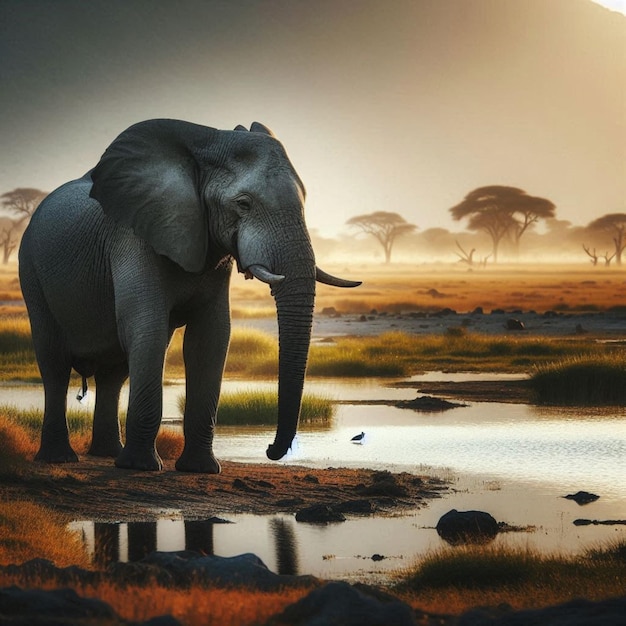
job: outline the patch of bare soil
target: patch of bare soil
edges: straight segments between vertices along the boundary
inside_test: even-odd
[[[404,473],[397,474],[361,469],[346,469],[338,468],[316,469],[278,464],[247,464],[223,462],[221,475],[190,474],[174,471],[173,462],[165,462],[164,472],[147,472],[117,469],[111,459],[84,457],[79,463],[56,466],[34,463],[28,466],[22,476],[1,487],[6,497],[16,499],[25,497],[52,507],[77,519],[132,521],[150,519],[166,512],[177,511],[188,519],[207,519],[217,514],[240,513],[269,514],[281,512],[294,513],[303,508],[319,504],[336,506],[346,513],[372,513],[386,514],[423,505],[429,498],[438,497],[449,488],[441,479]]]
[[[414,388],[421,394],[455,398],[469,401],[482,402],[518,403],[531,404],[533,400],[533,392],[527,379],[512,379],[492,381],[485,380],[473,381],[431,381],[427,382],[407,381],[398,382],[393,385],[400,388]]]

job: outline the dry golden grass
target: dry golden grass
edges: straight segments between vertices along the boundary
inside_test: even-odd
[[[468,271],[460,266],[418,266],[398,265],[385,269],[365,267],[351,269],[337,268],[336,273],[347,274],[364,282],[358,289],[340,290],[322,285],[318,286],[317,307],[334,306],[338,311],[365,313],[373,309],[380,311],[435,310],[447,307],[462,312],[471,311],[480,306],[487,312],[495,308],[530,310],[541,312],[548,310],[604,310],[611,307],[626,305],[626,284],[623,270],[615,268],[595,268],[582,265],[557,266],[547,265],[536,266],[514,265]]]
[[[157,586],[120,588],[113,585],[100,585],[95,592],[100,599],[108,603],[124,618],[131,621],[143,621],[159,615],[170,614],[187,626],[241,626],[263,624],[273,615],[305,596],[311,590],[286,588],[276,592],[262,592],[244,588],[240,589],[206,589],[199,587],[188,589],[169,589]]]
[[[626,306],[626,283],[623,270],[618,267],[595,267],[585,264],[558,265],[546,264],[539,265],[515,264],[492,266],[469,271],[465,266],[452,264],[412,265],[408,264],[360,265],[351,267],[341,266],[325,268],[333,273],[344,277],[364,281],[357,289],[340,289],[318,284],[316,306],[318,310],[331,306],[345,313],[366,313],[373,309],[390,311],[427,310],[449,307],[460,312],[468,312],[480,305],[487,311],[495,308],[533,310],[540,312],[548,310],[603,310],[613,306]],[[231,295],[233,318],[274,316],[275,308],[268,286],[256,280],[247,281],[238,273],[232,278]],[[0,268],[0,300],[19,301],[21,297],[16,263]],[[0,309],[0,315],[23,313],[24,308],[5,306]]]
[[[90,563],[83,541],[78,534],[67,529],[68,519],[53,510],[25,500],[5,501],[0,500],[0,565],[17,564],[36,558],[51,559],[59,568],[74,565],[89,567]]]
[[[544,554],[531,548],[513,547],[501,544],[480,546],[474,545],[436,550],[421,557],[413,567],[402,574],[403,581],[396,590],[404,595],[405,601],[425,611],[458,614],[478,606],[495,606],[505,603],[516,609],[534,609],[566,602],[578,598],[597,601],[623,595],[626,589],[624,582],[626,563],[624,559],[624,542],[617,541],[578,556],[556,554]]]
[[[182,589],[169,588],[156,584],[146,586],[132,585],[122,586],[109,582],[104,582],[97,585],[87,585],[77,581],[62,584],[64,588],[72,588],[82,597],[95,597],[107,603],[123,618],[131,622],[143,622],[162,615],[171,615],[187,626],[253,626],[265,623],[271,616],[281,612],[289,605],[296,602],[311,591],[306,588],[286,588],[273,592],[263,592],[247,588],[238,589],[194,587]],[[26,580],[0,573],[0,587],[15,585],[29,588],[54,589],[59,585],[53,580]]]
[[[184,447],[184,436],[180,431],[166,426],[162,426],[158,434],[156,442],[157,451],[163,460],[171,460],[178,459]]]
[[[0,455],[0,477],[20,472],[28,459],[32,459],[38,448],[31,431],[21,426],[17,425],[0,413],[0,449],[2,452]]]

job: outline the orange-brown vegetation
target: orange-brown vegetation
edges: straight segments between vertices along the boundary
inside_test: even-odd
[[[355,289],[340,289],[318,284],[316,306],[318,311],[331,306],[344,313],[367,313],[373,310],[395,312],[413,310],[438,310],[446,307],[462,312],[469,312],[480,306],[487,312],[495,308],[528,310],[593,311],[626,305],[626,271],[619,268],[589,267],[585,265],[507,265],[479,268],[469,271],[460,265],[442,264],[424,265],[395,264],[388,266],[363,266],[326,268],[333,273],[350,279],[363,280],[363,285]],[[256,310],[271,314],[272,302],[267,286],[255,281],[244,281],[242,277],[234,276],[232,283],[233,310],[250,312]]]
[[[273,592],[264,592],[249,588],[207,588],[201,585],[188,588],[168,588],[155,583],[145,585],[120,585],[110,582],[102,582],[96,585],[83,584],[79,579],[68,583],[64,582],[63,587],[74,589],[79,596],[97,598],[112,606],[119,616],[131,622],[143,622],[162,615],[171,615],[187,626],[251,626],[265,623],[271,616],[281,612],[289,605],[299,600],[312,590],[305,587],[286,588]],[[54,580],[24,580],[11,575],[0,573],[0,587],[17,585],[28,588],[55,589],[60,585]]]
[[[144,621],[160,615],[171,615],[187,626],[244,626],[266,623],[271,616],[281,612],[289,605],[296,602],[309,593],[311,589],[301,588],[287,588],[274,592],[261,592],[250,588],[222,589],[195,587],[188,589],[169,589],[152,584],[149,588],[137,586],[120,587],[112,584],[102,584],[90,593],[87,588],[84,595],[95,595],[112,606],[120,616],[130,621]]]
[[[626,305],[626,271],[618,267],[593,267],[585,264],[553,265],[508,264],[468,270],[464,265],[442,264],[408,264],[340,266],[325,268],[342,277],[364,281],[357,289],[340,289],[318,284],[316,306],[317,310],[333,306],[342,313],[367,313],[373,309],[392,312],[412,310],[436,310],[446,307],[462,312],[469,312],[480,306],[487,312],[495,308],[544,311],[548,310],[591,311]],[[268,286],[256,280],[246,280],[238,273],[232,278],[231,295],[233,316],[238,318],[275,316],[275,308]],[[11,264],[0,270],[0,301],[18,302],[21,298],[16,264]],[[0,315],[25,313],[23,306],[0,306]]]

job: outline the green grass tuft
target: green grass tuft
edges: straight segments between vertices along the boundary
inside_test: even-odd
[[[428,589],[475,589],[490,590],[506,587],[510,588],[535,587],[562,589],[581,587],[583,590],[590,580],[609,585],[624,574],[624,556],[625,546],[623,540],[580,556],[566,556],[559,554],[545,554],[527,547],[512,547],[504,545],[470,546],[440,549],[429,553],[403,575],[399,584],[401,588],[417,591]]]
[[[535,373],[530,377],[530,382],[539,402],[572,405],[610,405],[623,404],[626,400],[626,361],[622,355],[614,353],[597,356],[585,356],[571,357],[551,364],[537,366]]]
[[[218,412],[218,424],[223,425],[275,425],[278,411],[278,398],[276,392],[259,389],[252,389],[235,392],[225,392],[221,394]],[[300,419],[300,424],[310,424],[320,426],[329,426],[335,411],[335,405],[330,399],[315,395],[304,393],[303,398]],[[184,414],[185,397],[181,395],[178,400],[180,412]]]

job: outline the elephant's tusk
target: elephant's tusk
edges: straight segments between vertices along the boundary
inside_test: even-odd
[[[245,272],[247,277],[248,273],[249,273],[256,278],[270,285],[274,285],[280,283],[285,279],[285,275],[278,275],[273,273],[265,267],[261,265],[256,264],[248,267]]]
[[[363,283],[360,281],[351,281],[335,277],[325,272],[318,267],[316,267],[316,281],[333,286],[345,288],[351,288],[356,287],[361,285]]]

